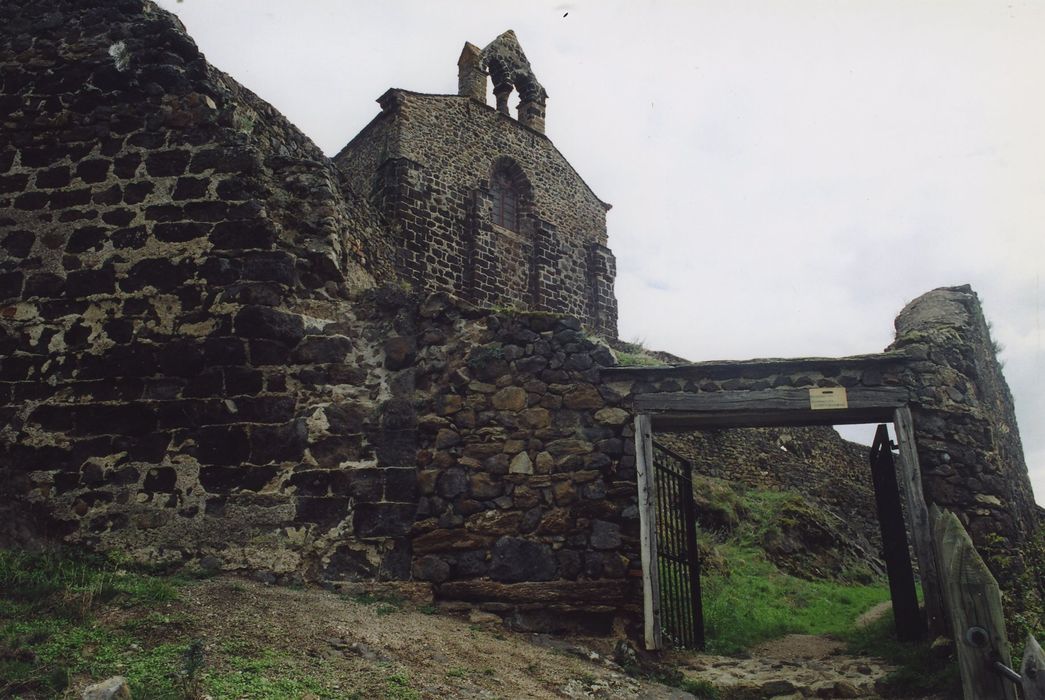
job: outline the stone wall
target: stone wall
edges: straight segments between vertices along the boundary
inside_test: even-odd
[[[3,541],[21,541],[45,534],[97,548],[119,548],[142,560],[181,563],[206,560],[210,565],[288,573],[327,567],[346,533],[368,538],[370,572],[383,566],[389,547],[370,517],[385,500],[384,403],[396,393],[387,380],[380,340],[392,326],[392,316],[370,302],[346,302],[387,270],[366,205],[347,199],[340,174],[309,140],[268,105],[207,64],[177,20],[148,1],[5,3],[0,10],[0,105],[6,120],[0,160],[0,453]]]
[[[896,319],[896,340],[890,348],[905,352],[910,358],[908,383],[912,392],[912,407],[927,499],[958,513],[979,547],[996,548],[995,538],[1001,539],[1010,556],[1037,530],[1037,514],[1019,435],[1012,397],[1002,373],[977,294],[967,286],[937,289],[909,303]]]
[[[606,244],[606,205],[598,199],[547,138],[470,97],[419,94],[395,89],[381,96],[382,113],[333,159],[345,173],[353,189],[371,197],[376,209],[382,212],[398,248],[396,266],[401,275],[423,288],[446,290],[481,306],[503,306],[566,313],[580,318],[592,331],[615,338],[617,311],[613,290],[616,263]],[[516,174],[522,194],[518,232],[498,227],[491,222],[490,176],[501,165]]]
[[[632,421],[616,393],[599,385],[600,369],[615,362],[608,348],[583,334],[579,321],[550,315],[495,313],[450,325],[460,313],[435,296],[420,310],[418,383],[431,389],[420,410],[418,446],[418,511],[412,534],[414,577],[434,583],[437,599],[466,601],[503,616],[516,628],[609,632],[615,621],[637,620],[640,577]]]

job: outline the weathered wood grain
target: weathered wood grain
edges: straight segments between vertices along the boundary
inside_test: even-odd
[[[883,556],[886,564],[897,635],[901,641],[912,641],[924,638],[926,627],[920,615],[900,495],[887,427],[883,424],[878,427],[871,453],[871,463],[872,479],[883,549]]]
[[[934,531],[940,557],[940,569],[948,603],[948,613],[955,641],[955,651],[959,662],[964,700],[1016,700],[1016,686],[997,672],[992,664],[997,660],[1011,667],[1011,656],[1005,630],[1000,590],[996,581],[976,550],[965,528],[953,513],[937,510]]]
[[[894,409],[905,405],[908,398],[907,390],[899,387],[854,387],[848,390],[848,409],[815,410],[811,408],[809,388],[785,388],[744,391],[724,391],[707,393],[679,392],[646,393],[636,395],[634,401],[636,412],[650,412],[658,430],[679,427],[752,427],[776,425],[830,425],[890,421]]]
[[[635,439],[640,527],[641,557],[643,581],[644,639],[647,650],[661,649],[663,645],[661,629],[659,575],[657,564],[657,542],[655,514],[656,493],[653,471],[653,451],[652,426],[649,414],[639,413],[635,418]]]
[[[1021,683],[1024,696],[1024,700],[1045,700],[1045,654],[1034,636],[1029,633],[1024,650],[1020,673],[1022,679]]]
[[[946,635],[947,625],[941,598],[940,583],[936,555],[933,544],[931,522],[922,487],[921,472],[914,437],[913,419],[908,407],[904,406],[895,410],[893,419],[899,452],[901,478],[903,483],[910,529],[922,584],[927,623],[930,630],[937,635]]]

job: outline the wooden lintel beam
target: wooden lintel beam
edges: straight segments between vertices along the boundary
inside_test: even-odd
[[[684,392],[672,392],[639,394],[633,399],[636,412],[665,412],[674,411],[694,413],[766,413],[784,411],[807,411],[814,415],[821,412],[811,409],[810,389],[789,387],[776,389],[723,391],[706,393]],[[906,388],[884,386],[880,387],[854,387],[846,390],[848,409],[831,411],[842,415],[848,411],[861,410],[888,415],[890,420],[892,411],[907,404],[909,396]]]
[[[734,412],[712,413],[676,412],[650,412],[654,427],[659,431],[669,431],[673,432],[689,430],[719,428],[745,428],[799,426],[828,426],[887,422],[892,420],[892,409],[808,410],[801,410],[762,412]]]

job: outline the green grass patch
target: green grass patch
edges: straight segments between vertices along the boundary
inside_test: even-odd
[[[721,546],[719,554],[728,564],[730,570],[712,572],[703,578],[703,604],[708,652],[724,654],[737,654],[762,642],[788,634],[840,635],[851,629],[856,618],[863,612],[890,597],[888,587],[884,585],[851,585],[830,581],[810,581],[782,573],[754,547],[726,544]]]
[[[717,489],[701,488],[701,494],[724,512],[735,513],[736,517],[727,519],[734,525],[728,530],[701,533],[699,542],[703,560],[702,593],[708,651],[723,654],[737,654],[762,642],[788,634],[840,635],[851,629],[857,617],[871,607],[891,597],[886,582],[856,583],[852,580],[807,580],[783,572],[767,558],[761,545],[776,533],[793,526],[796,509],[809,507],[799,494],[787,491],[766,491],[735,487],[722,483]]]
[[[124,605],[148,604],[152,605],[174,601],[177,597],[177,581],[138,573],[122,566],[118,560],[56,548],[39,551],[0,550],[0,597],[11,612],[17,612],[18,603],[33,610],[43,606],[53,613],[64,617],[85,618],[93,605],[114,602]]]
[[[0,550],[0,696],[57,697],[75,676],[102,678],[117,674],[126,675],[139,696],[160,699],[185,697],[175,693],[180,654],[186,645],[148,645],[139,634],[161,620],[150,620],[156,606],[177,600],[177,581],[135,572],[117,559],[56,548],[38,551]],[[94,621],[97,612],[104,607],[143,608],[151,610],[140,626],[128,624],[112,630]]]
[[[283,700],[287,698],[297,698],[309,693],[322,697],[335,697],[330,685],[329,670],[323,662],[317,660],[312,666],[304,667],[293,657],[288,654],[269,649],[264,649],[256,654],[248,656],[227,656],[216,667],[203,673],[202,685],[210,695],[216,698],[249,698],[253,700]]]
[[[404,671],[392,674],[387,677],[385,685],[386,697],[390,700],[418,700],[422,697],[419,691],[413,688],[410,684],[409,678]]]

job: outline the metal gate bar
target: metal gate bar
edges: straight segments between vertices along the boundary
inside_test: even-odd
[[[704,649],[704,627],[701,600],[699,555],[696,542],[696,511],[693,497],[692,462],[660,444],[653,442],[653,471],[656,496],[657,549],[662,627],[664,634],[677,648]]]

